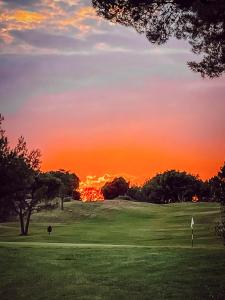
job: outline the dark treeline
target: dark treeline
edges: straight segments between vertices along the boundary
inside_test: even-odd
[[[225,163],[216,176],[206,181],[201,180],[198,176],[174,170],[169,170],[159,174],[148,180],[141,186],[133,186],[129,187],[129,183],[122,177],[116,178],[111,182],[106,183],[101,190],[105,199],[113,199],[119,197],[123,199],[160,204],[164,204],[178,202],[196,201],[213,202],[220,202],[225,205]]]

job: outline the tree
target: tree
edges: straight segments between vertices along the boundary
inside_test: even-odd
[[[61,180],[61,185],[59,193],[59,195],[61,199],[61,210],[65,209],[64,208],[64,198],[68,196],[71,196],[69,197],[73,198],[74,193],[79,187],[79,177],[75,174],[68,171],[66,171],[62,169],[55,171],[50,171],[49,174]],[[75,195],[78,196],[78,194]]]
[[[129,187],[126,193],[126,194],[134,200],[142,202],[142,201],[144,202],[145,200],[142,192],[142,188],[140,186],[134,185],[130,187]]]
[[[129,187],[129,183],[122,177],[117,177],[119,178],[114,178],[112,182],[108,182],[103,186],[101,190],[104,197],[104,199],[113,199],[119,196],[125,195]]]
[[[10,191],[8,184],[8,177],[10,177],[10,159],[9,161],[10,151],[8,141],[8,140],[2,127],[2,124],[4,120],[4,118],[0,113],[0,220],[2,221],[6,221],[11,216],[15,214],[14,209],[12,203],[8,198]],[[12,152],[11,155],[12,157]]]
[[[3,211],[6,208],[13,208],[14,212],[19,215],[21,230],[21,234],[26,234],[26,228],[28,228],[29,222],[30,217],[27,208],[32,206],[33,202],[28,201],[27,196],[29,190],[33,182],[35,176],[39,169],[40,159],[40,153],[37,149],[30,152],[29,153],[27,148],[26,143],[23,137],[19,137],[16,147],[12,149],[10,149],[8,140],[2,127],[2,122],[4,119],[1,115],[0,146],[0,190],[1,206]],[[28,216],[28,220],[25,225],[24,218]]]
[[[221,166],[219,173],[218,171],[218,176],[220,183],[220,202],[224,207],[225,205],[225,161],[222,167]]]
[[[34,182],[32,185],[32,191],[31,195],[33,194],[37,196],[36,197],[40,198],[36,201],[38,205],[38,206],[33,208],[39,210],[42,209],[51,208],[55,207],[51,205],[50,201],[52,200],[59,195],[59,192],[61,188],[62,184],[61,180],[58,178],[48,173],[39,173],[36,177]],[[45,204],[39,204],[39,202]]]
[[[15,208],[20,209],[19,212],[21,228],[21,235],[27,235],[29,227],[31,214],[36,209],[36,205],[43,200],[52,199],[58,195],[61,185],[61,181],[57,178],[44,173],[36,173],[30,186],[27,188],[25,197],[14,200],[15,202]]]
[[[158,174],[151,179],[146,182],[143,186],[143,193],[148,202],[159,203],[181,202],[186,201],[191,201],[194,195],[199,195],[200,183],[199,179],[192,175],[185,172],[181,172],[174,170],[170,170],[163,173]]]
[[[0,209],[2,216],[7,218],[11,213],[11,209],[19,217],[20,225],[20,231],[21,235],[27,235],[28,233],[31,215],[37,203],[45,197],[52,197],[56,189],[56,178],[48,178],[40,172],[40,150],[36,150],[28,151],[27,145],[24,138],[20,137],[15,148],[10,148],[8,140],[2,127],[2,123],[4,119],[0,114]],[[57,187],[62,183],[57,182]]]
[[[210,180],[213,194],[217,199],[220,203],[221,217],[221,219],[219,223],[217,224],[216,229],[217,234],[222,237],[224,245],[225,245],[225,163],[224,163],[217,175]]]
[[[160,45],[165,43],[172,37],[179,39],[184,39],[188,41],[191,46],[194,53],[203,55],[201,62],[188,62],[188,66],[194,71],[200,73],[203,77],[207,76],[212,78],[220,76],[225,70],[225,0],[131,0],[92,0],[93,6],[99,15],[104,17],[112,22],[133,27],[138,33],[147,35],[145,36],[151,43]]]
[[[199,181],[199,200],[203,202],[208,202],[213,201],[213,199],[211,195],[211,188],[209,180],[204,181],[200,180]]]

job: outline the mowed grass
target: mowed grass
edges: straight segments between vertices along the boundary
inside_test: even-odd
[[[195,246],[208,246],[216,247],[221,246],[221,240],[215,236],[215,224],[219,219],[219,205],[210,203],[188,203],[165,205],[158,205],[125,201],[114,200],[101,203],[84,203],[77,201],[66,203],[64,211],[56,210],[36,213],[32,217],[29,236],[25,237],[19,236],[19,222],[0,224],[0,241],[14,241],[76,243],[122,244],[153,246],[190,246],[191,231],[190,224],[192,215],[194,217],[195,225]],[[52,225],[53,231],[50,238],[47,233],[47,225]]]
[[[33,215],[30,230],[30,235],[26,237],[19,236],[18,223],[8,223],[0,224],[0,267],[1,271],[0,290],[0,300],[13,299],[104,299],[225,299],[225,250],[220,239],[215,236],[214,227],[219,218],[219,205],[210,203],[189,203],[165,205],[157,205],[115,200],[102,203],[84,203],[78,202],[66,203],[64,211],[56,210],[49,212],[41,212]],[[191,246],[191,235],[190,222],[193,215],[195,222],[195,241],[193,250]],[[53,227],[53,232],[50,238],[47,234],[46,228],[50,223]]]
[[[182,249],[150,249],[124,248],[118,249],[112,248],[77,248],[73,249],[67,248],[20,248],[9,247],[0,249],[1,272],[0,291],[0,298],[5,300],[16,299],[102,299],[224,299],[225,292],[224,285],[224,270],[222,266],[224,262],[224,253],[218,250]]]

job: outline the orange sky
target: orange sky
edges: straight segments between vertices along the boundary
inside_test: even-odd
[[[224,121],[225,109],[225,91],[224,76],[213,80],[204,79],[187,68],[186,62],[197,58],[191,51],[186,42],[173,39],[163,46],[151,45],[145,37],[128,28],[110,23],[98,17],[88,1],[71,0],[59,1],[42,0],[21,2],[11,1],[0,2],[0,17],[2,24],[0,31],[0,97],[1,111],[6,118],[5,126],[11,141],[15,144],[16,138],[23,134],[31,148],[40,148],[42,155],[42,170],[49,170],[62,168],[75,172],[84,182],[86,176],[123,175],[134,183],[140,183],[157,173],[170,169],[185,170],[206,179],[216,174],[225,159],[225,125]]]
[[[222,164],[222,160],[208,158],[204,154],[201,158],[201,153],[180,149],[180,151],[175,151],[171,149],[169,152],[156,147],[155,151],[147,147],[134,149],[130,148],[121,148],[117,147],[113,148],[105,148],[99,149],[91,149],[88,151],[65,150],[55,154],[51,152],[43,157],[43,170],[56,169],[63,165],[63,168],[75,171],[79,175],[83,178],[87,175],[95,175],[100,176],[105,174],[104,172],[117,175],[117,176],[127,174],[127,177],[131,177],[133,182],[141,182],[159,172],[169,169],[173,169],[185,170],[194,174],[199,174],[204,179],[208,178],[214,175]]]

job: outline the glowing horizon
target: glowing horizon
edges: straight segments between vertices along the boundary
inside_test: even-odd
[[[188,69],[185,63],[194,58],[186,42],[173,39],[163,46],[151,45],[144,36],[138,34],[129,28],[110,23],[97,16],[91,5],[91,1],[68,0],[58,1],[45,0],[35,1],[12,1],[0,1],[0,17],[2,24],[0,31],[0,96],[1,112],[5,118],[4,125],[11,142],[15,144],[16,138],[22,135],[26,138],[29,148],[39,148],[42,153],[42,170],[47,171],[61,168],[75,172],[86,185],[86,176],[94,176],[99,179],[105,174],[126,176],[133,182],[141,183],[158,173],[170,169],[174,169],[198,175],[203,179],[207,179],[215,175],[225,160],[225,126],[224,122],[225,108],[225,90],[224,77],[211,80],[202,78]],[[93,189],[93,193],[100,192]]]

